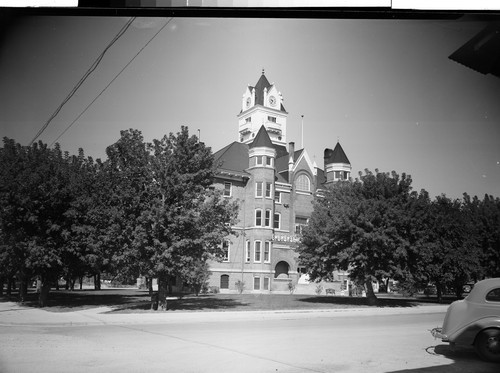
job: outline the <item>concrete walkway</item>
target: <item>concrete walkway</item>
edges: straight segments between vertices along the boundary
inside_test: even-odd
[[[112,313],[112,307],[101,307],[68,312],[52,312],[37,308],[25,307],[14,302],[0,302],[0,326],[37,326],[48,327],[61,326],[122,325],[183,323],[231,321],[282,319],[330,318],[330,317],[390,315],[406,314],[445,313],[448,305],[427,305],[412,307],[372,308],[316,309],[294,310],[264,311],[176,311],[149,313]]]

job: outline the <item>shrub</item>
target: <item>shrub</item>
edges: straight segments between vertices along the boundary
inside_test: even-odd
[[[240,295],[241,294],[243,293],[245,287],[245,283],[243,281],[239,280],[235,283],[237,289]]]

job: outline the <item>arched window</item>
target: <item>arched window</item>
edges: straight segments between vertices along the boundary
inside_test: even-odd
[[[302,174],[296,179],[295,184],[295,186],[297,190],[306,191],[310,191],[310,180],[308,176],[304,174]]]
[[[281,261],[277,263],[275,267],[275,278],[288,278],[289,267],[288,263],[284,261]]]
[[[229,275],[221,275],[220,282],[220,288],[223,289],[229,289]]]

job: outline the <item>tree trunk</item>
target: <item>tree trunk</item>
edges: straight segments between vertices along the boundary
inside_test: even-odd
[[[437,299],[438,303],[442,303],[442,287],[440,283],[438,282],[436,282],[435,287],[436,285],[436,289]]]
[[[376,305],[378,302],[378,300],[375,294],[373,289],[373,285],[371,279],[369,279],[365,282],[366,290],[367,301],[369,305]]]
[[[0,296],[3,296],[4,279],[3,277],[2,277],[0,277]]]
[[[158,277],[158,306],[160,310],[166,311],[167,309],[167,305],[168,285],[167,276],[162,275]]]
[[[26,279],[22,278],[19,287],[19,301],[20,303],[24,303],[27,293],[27,283]]]
[[[101,290],[101,286],[100,273],[98,273],[94,275],[94,289],[97,290]]]
[[[72,278],[71,280],[70,278],[70,291],[74,291],[75,281],[76,283],[76,278]]]
[[[43,308],[43,307],[47,306],[47,302],[50,289],[50,282],[46,281],[47,280],[42,280],[42,284],[40,293],[39,294],[39,307]]]
[[[70,288],[70,283],[71,281],[69,277],[66,277],[65,290],[69,290]]]
[[[83,288],[83,276],[80,276],[79,279],[80,290],[84,289]]]

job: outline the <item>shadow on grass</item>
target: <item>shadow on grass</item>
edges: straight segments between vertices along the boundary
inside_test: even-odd
[[[249,304],[236,297],[198,296],[200,297],[189,296],[181,298],[168,300],[167,303],[168,311],[210,311],[234,309],[245,309]],[[116,307],[107,313],[118,313],[141,312],[151,311],[151,305],[150,301],[133,304],[126,304]]]
[[[72,291],[66,290],[51,290],[48,297],[47,305],[44,310],[54,312],[69,312],[98,307],[104,307],[123,306],[136,304],[140,302],[148,301],[150,298],[147,290],[127,289],[115,289],[93,290],[76,290]],[[29,290],[22,306],[38,308],[38,295],[35,291]],[[0,301],[18,301],[18,295],[16,291],[10,298],[6,296],[0,297]]]
[[[235,311],[276,310],[328,309],[339,308],[372,307],[367,303],[367,298],[331,296],[321,295],[317,296],[292,294],[247,294],[216,294],[195,296],[187,295],[181,298],[168,300],[168,311],[221,311],[228,310]],[[133,289],[109,289],[99,290],[85,289],[72,291],[60,290],[52,290],[49,295],[46,311],[55,312],[68,312],[100,307],[111,307],[113,313],[123,313],[152,312],[149,292],[145,290]],[[385,297],[379,296],[377,307],[393,308],[400,307],[408,308],[424,304],[438,304],[431,299],[391,297]],[[32,307],[38,307],[38,294],[31,289],[23,306]],[[0,297],[0,301],[17,301],[17,294],[13,294],[11,298],[5,296]]]
[[[366,297],[353,297],[331,296],[315,296],[311,297],[299,299],[299,301],[308,303],[312,303],[322,305],[329,305],[367,307],[399,308],[403,307],[405,308],[412,307],[416,307],[422,303],[420,300],[408,299],[378,298],[377,305],[370,306]]]

